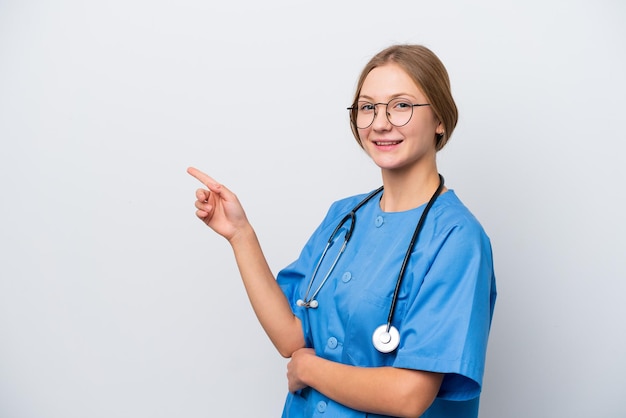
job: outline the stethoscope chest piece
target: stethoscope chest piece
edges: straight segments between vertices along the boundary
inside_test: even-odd
[[[395,350],[399,346],[400,338],[399,333],[396,327],[392,326],[387,330],[388,324],[384,324],[376,328],[372,336],[372,341],[374,346],[379,352],[384,353],[389,353]]]

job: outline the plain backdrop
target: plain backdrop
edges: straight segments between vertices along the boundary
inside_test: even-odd
[[[460,114],[459,125],[437,161],[446,181],[477,216],[492,239],[499,294],[490,341],[480,417],[626,417],[626,223],[625,219],[626,139],[622,126],[626,113],[626,3],[620,0],[570,1],[285,1],[0,0],[0,418],[278,417],[286,394],[285,361],[277,354],[253,317],[228,244],[194,217],[194,193],[199,184],[184,171],[195,165],[235,191],[244,205],[275,274],[295,258],[333,200],[377,188],[381,176],[350,135],[347,112],[359,72],[370,56],[392,43],[421,43],[432,49],[447,65]]]

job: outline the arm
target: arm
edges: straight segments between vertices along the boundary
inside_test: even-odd
[[[443,378],[443,374],[415,370],[390,367],[356,367],[330,361],[316,356],[312,349],[301,349],[294,353],[288,367],[289,390],[294,391],[310,386],[337,402],[356,410],[401,417],[419,417],[431,405],[437,394]]]
[[[196,193],[196,215],[207,225],[228,240],[233,250],[243,283],[256,316],[272,342],[282,356],[290,357],[294,351],[305,346],[303,333],[300,321],[293,313],[287,300],[277,283],[264,256],[256,235],[246,216],[244,211],[235,194],[202,172],[194,168],[189,168],[187,172],[203,183],[208,189],[198,189]]]

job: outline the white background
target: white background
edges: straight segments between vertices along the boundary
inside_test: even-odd
[[[265,337],[249,306],[227,243],[195,219],[193,204],[197,182],[184,171],[195,164],[235,191],[247,209],[274,273],[294,259],[332,201],[379,186],[379,172],[356,145],[348,128],[347,111],[359,71],[372,54],[394,42],[422,43],[435,51],[448,67],[460,114],[459,126],[438,159],[447,183],[480,219],[492,240],[499,293],[489,349],[480,417],[626,417],[626,230],[624,193],[626,136],[621,128],[626,114],[626,4],[622,1],[327,1],[241,1],[237,2],[118,0],[85,2],[77,0],[37,1],[0,0],[0,418],[199,417],[279,417],[286,391],[285,364]]]

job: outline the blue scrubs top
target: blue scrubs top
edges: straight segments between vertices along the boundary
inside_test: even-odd
[[[316,265],[331,234],[342,218],[354,208],[366,195],[358,195],[335,202],[320,225],[309,239],[297,260],[278,273],[277,279],[294,312],[301,320],[307,347],[313,347],[318,356],[344,364],[365,367],[387,366],[444,373],[442,385],[435,401],[422,417],[427,418],[470,418],[478,416],[478,403],[482,382],[488,337],[496,295],[496,290],[490,241],[480,224],[452,191],[448,190],[438,197],[428,214],[407,266],[395,310],[393,324],[400,332],[400,345],[394,352],[386,354],[378,352],[372,344],[372,333],[379,325],[386,324],[393,293],[402,262],[416,225],[426,205],[404,212],[385,213],[380,209],[379,198],[375,197],[357,211],[355,228],[351,239],[329,278],[316,297],[320,307],[312,309],[297,306],[296,301],[303,298]],[[345,407],[311,388],[307,388],[295,394],[288,394],[282,417],[380,417]],[[310,293],[314,292],[330,268],[342,244],[348,225],[344,225],[323,260]]]

